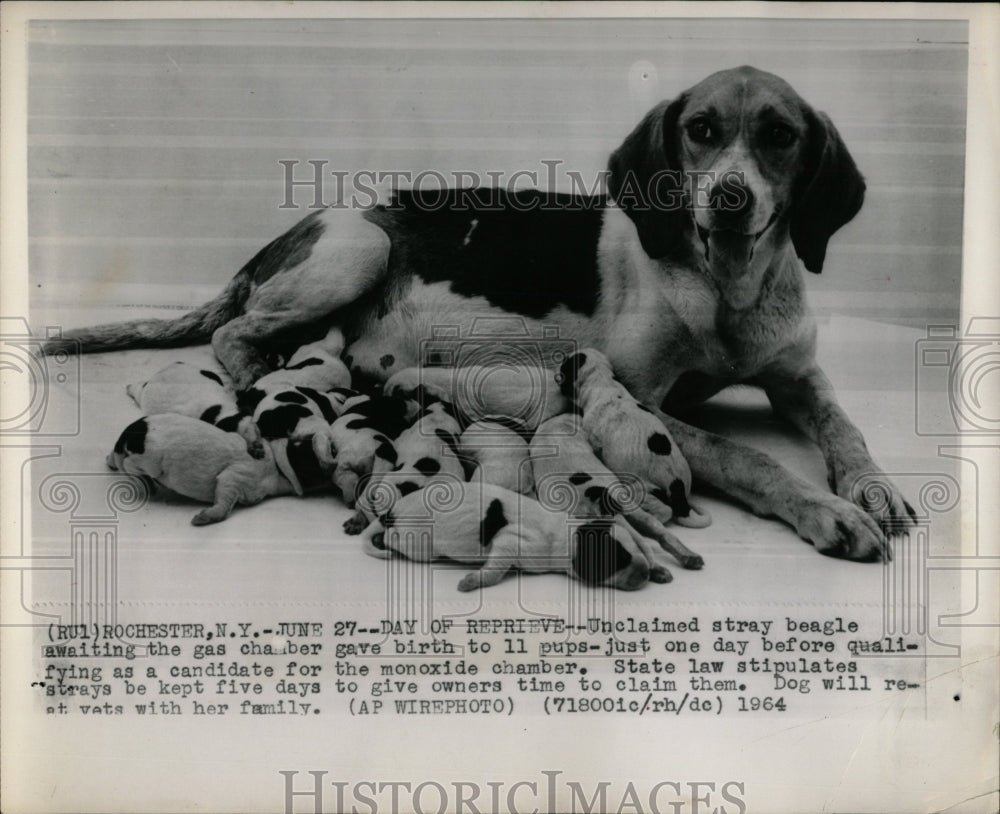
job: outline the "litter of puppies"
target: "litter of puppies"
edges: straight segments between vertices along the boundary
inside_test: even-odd
[[[485,368],[408,368],[395,373],[376,394],[352,391],[341,331],[333,329],[322,339],[293,351],[285,364],[238,393],[218,372],[178,361],[126,390],[145,415],[125,427],[107,458],[108,468],[148,479],[194,501],[211,504],[192,517],[194,526],[224,521],[238,505],[254,505],[269,497],[327,490],[356,512],[343,525],[347,535],[361,535],[361,549],[378,558],[401,556],[420,562],[443,559],[476,566],[457,585],[462,592],[497,584],[510,570],[562,572],[591,585],[635,590],[650,582],[669,583],[671,560],[688,569],[702,568],[703,560],[665,527],[668,522],[696,528],[710,524],[710,517],[690,503],[691,471],[663,424],[616,381],[606,357],[590,348],[566,357],[558,369],[508,366],[495,375]],[[439,500],[443,489],[451,501]]]

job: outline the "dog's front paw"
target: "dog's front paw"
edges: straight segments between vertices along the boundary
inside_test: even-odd
[[[648,576],[650,582],[661,584],[666,584],[672,581],[673,578],[671,572],[665,567],[661,565],[652,565],[651,563]]]
[[[916,523],[916,513],[887,475],[880,470],[876,469],[838,477],[836,487],[837,494],[860,508],[877,522],[884,534],[889,535],[902,532]]]
[[[829,556],[867,562],[891,559],[891,547],[875,520],[852,503],[830,494],[818,493],[812,500],[806,501],[799,513],[795,527],[800,536],[813,544],[820,553]]]

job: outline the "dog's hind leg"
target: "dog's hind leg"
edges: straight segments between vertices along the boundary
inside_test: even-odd
[[[291,335],[309,325],[328,318],[336,311],[354,303],[382,280],[386,272],[390,247],[389,238],[382,230],[353,213],[330,209],[319,222],[323,224],[323,231],[305,256],[293,265],[283,267],[258,285],[247,300],[245,313],[217,329],[212,336],[213,350],[232,378],[237,391],[244,389],[270,370],[262,350],[276,339]]]

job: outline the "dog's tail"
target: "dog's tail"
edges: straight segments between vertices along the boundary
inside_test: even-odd
[[[50,355],[61,352],[70,353],[86,353],[139,348],[165,348],[207,343],[215,330],[241,313],[250,292],[250,274],[246,268],[235,275],[216,298],[194,310],[174,319],[150,319],[108,324],[66,331],[61,337],[49,340],[42,347],[43,354]]]

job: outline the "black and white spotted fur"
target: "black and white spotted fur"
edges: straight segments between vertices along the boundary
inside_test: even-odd
[[[371,477],[359,483],[359,495],[354,516],[345,521],[344,529],[347,534],[359,534],[381,513],[374,504],[383,501],[387,509],[401,497],[421,489],[438,477],[444,477],[456,482],[464,480],[465,476],[457,445],[461,426],[445,403],[438,401],[427,406],[413,424],[401,433],[392,445],[392,452],[384,448],[373,458]]]
[[[199,419],[228,432],[239,432],[253,448],[252,452],[259,452],[259,438],[253,423],[239,410],[234,392],[219,372],[187,362],[177,361],[161,369],[145,381],[127,385],[126,392],[146,415],[173,413]]]
[[[106,461],[109,469],[148,478],[181,495],[212,505],[196,514],[191,521],[195,526],[224,521],[237,505],[253,505],[270,496],[297,494],[329,483],[329,472],[312,454],[309,444],[291,444],[285,440],[263,444],[261,458],[251,457],[242,438],[198,419],[171,413],[143,417],[129,425],[120,435]]]
[[[398,191],[369,209],[332,208],[315,211],[253,256],[214,300],[178,319],[139,321],[72,331],[46,344],[45,352],[96,351],[210,342],[239,389],[269,372],[266,354],[290,336],[320,338],[331,324],[342,328],[354,385],[383,382],[398,371],[422,364],[422,346],[445,326],[461,348],[499,344],[474,330],[480,319],[506,315],[520,319],[523,335],[510,347],[536,342],[541,365],[556,366],[551,335],[602,351],[629,392],[663,419],[699,479],[761,514],[783,519],[825,554],[861,560],[885,559],[891,554],[883,529],[896,530],[913,521],[913,511],[872,459],[861,434],[838,405],[830,383],[816,361],[816,327],[805,301],[802,268],[820,273],[831,237],[861,209],[865,183],[836,127],[776,75],[744,66],[718,72],[653,108],[608,158],[607,194],[587,195],[500,189]],[[793,475],[767,456],[686,424],[670,415],[737,383],[763,387],[775,409],[818,443],[827,464],[829,491]],[[887,499],[874,504],[857,485],[874,477],[883,485]],[[695,178],[712,178],[705,200],[699,200]]]
[[[570,512],[576,516],[614,517],[628,522],[635,533],[636,542],[649,561],[651,580],[666,581],[670,577],[664,552],[672,554],[685,569],[698,569],[704,565],[703,558],[689,549],[665,527],[659,518],[670,515],[670,510],[635,477],[626,478],[610,471],[596,456],[586,437],[579,416],[565,414],[543,422],[530,443],[531,463],[539,498],[545,506],[553,500],[565,499],[567,489],[575,493],[574,507]]]
[[[336,326],[332,326],[324,338],[316,342],[305,344],[295,350],[283,366],[261,377],[254,383],[254,387],[265,392],[271,392],[279,388],[287,389],[298,386],[306,387],[324,394],[336,389],[351,388],[351,375],[340,355],[344,347],[344,339],[342,331]]]
[[[460,592],[498,584],[513,569],[534,572],[564,572],[589,584],[634,590],[646,584],[650,575],[647,562],[630,535],[613,523],[599,520],[575,522],[564,512],[550,511],[532,498],[490,484],[468,485],[453,504],[436,511],[429,509],[425,498],[431,487],[402,497],[393,508],[365,531],[365,551],[375,557],[386,558],[396,552],[420,562],[447,559],[480,567],[462,578],[458,586]],[[426,521],[431,520],[431,532]]]
[[[663,422],[651,411],[640,404],[614,376],[610,363],[603,354],[592,348],[572,355],[561,364],[559,374],[564,394],[573,399],[581,415],[581,428],[589,444],[599,457],[613,472],[633,474],[642,480],[663,509],[658,515],[661,522],[669,522],[672,517],[680,525],[703,527],[710,524],[712,518],[690,504],[691,470]]]
[[[380,469],[390,468],[396,461],[396,450],[392,443],[414,420],[417,410],[415,403],[397,397],[360,395],[346,400],[342,413],[329,428],[336,464],[333,480],[347,506],[353,509],[358,497],[359,485],[372,474],[376,461],[381,461]]]

